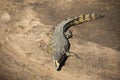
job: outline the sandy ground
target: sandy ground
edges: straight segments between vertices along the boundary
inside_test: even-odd
[[[120,25],[120,1],[118,0],[62,0],[1,0],[0,3],[0,80],[120,80]],[[49,38],[47,35],[50,29],[58,24],[66,18],[77,16],[87,13],[91,13],[93,12],[101,14],[105,14],[105,17],[101,19],[85,23],[71,28],[73,32],[73,36],[70,40],[71,44],[71,48],[70,51],[76,53],[78,58],[74,57],[69,57],[66,62],[64,67],[62,67],[61,71],[56,71],[54,67],[52,58],[53,54],[46,53],[46,46],[49,42]]]

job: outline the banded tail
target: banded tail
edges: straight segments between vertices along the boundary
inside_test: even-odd
[[[90,14],[81,15],[78,17],[73,18],[72,20],[65,25],[64,29],[65,33],[69,27],[70,28],[72,26],[80,24],[86,22],[90,21],[104,17],[104,15],[98,15],[94,13]]]

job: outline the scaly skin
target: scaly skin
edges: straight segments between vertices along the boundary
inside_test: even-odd
[[[72,36],[70,35],[66,35],[68,29],[72,26],[83,23],[84,22],[89,21],[102,17],[102,16],[94,14],[87,14],[85,15],[81,15],[78,17],[70,18],[61,22],[57,27],[56,26],[52,37],[51,38],[51,42],[52,50],[54,54],[54,61],[55,67],[57,71],[61,69],[59,68],[63,65],[62,64],[66,59],[69,55],[70,43],[68,39],[70,38],[66,36]]]

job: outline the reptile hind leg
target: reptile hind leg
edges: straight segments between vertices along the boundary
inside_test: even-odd
[[[51,27],[47,33],[47,35],[50,39],[53,34],[55,29],[55,28],[56,27]]]
[[[72,32],[73,31],[69,30],[65,33],[67,39],[71,38],[73,35],[72,36]]]

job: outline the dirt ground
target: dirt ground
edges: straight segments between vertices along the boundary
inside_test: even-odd
[[[0,0],[0,80],[120,80],[120,0]],[[76,53],[78,58],[74,57],[69,57],[65,64],[60,71],[56,71],[54,67],[53,59],[52,58],[53,54],[50,54],[46,52],[47,47],[46,46],[49,41],[47,34],[51,27],[55,26],[65,19],[71,17],[79,16],[81,14],[92,13],[94,12],[100,14],[104,14],[105,16],[104,18],[89,22],[69,28],[73,31],[73,36],[70,40],[71,45],[70,52]]]

